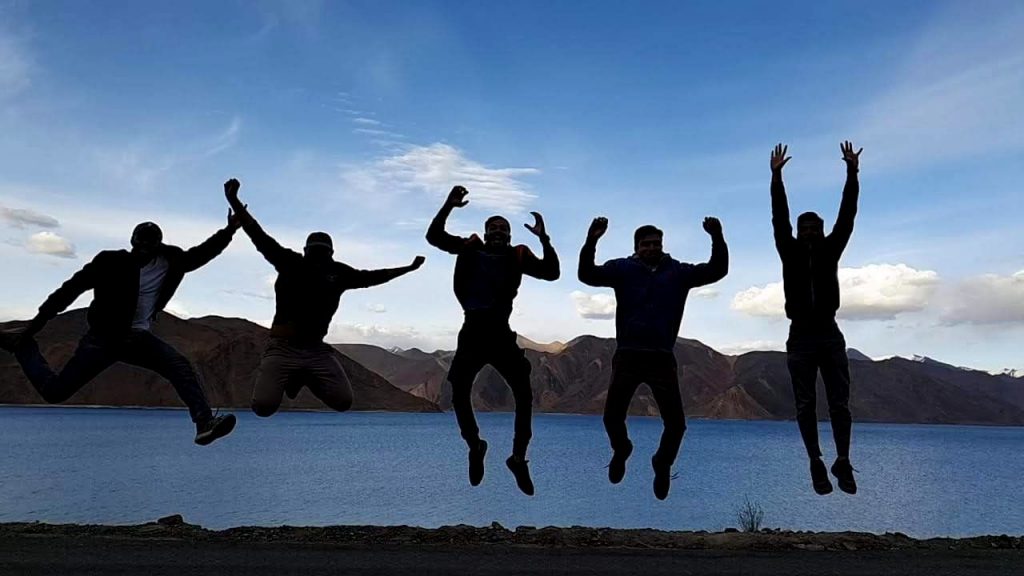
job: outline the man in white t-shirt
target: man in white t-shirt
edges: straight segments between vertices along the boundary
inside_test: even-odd
[[[104,250],[46,299],[36,316],[20,334],[0,333],[0,348],[13,352],[31,383],[47,403],[63,403],[109,366],[118,361],[152,370],[169,380],[188,409],[196,427],[195,444],[206,445],[230,433],[235,425],[235,415],[215,416],[209,405],[197,373],[191,364],[182,354],[150,332],[151,322],[170,300],[186,273],[196,270],[216,257],[227,247],[240,224],[233,214],[229,213],[227,225],[201,244],[187,250],[163,243],[162,230],[152,222],[140,223],[134,230],[131,241],[132,250]],[[72,357],[59,372],[54,372],[44,358],[34,337],[48,321],[71,305],[80,295],[90,289],[95,293],[88,312],[89,330],[81,340]]]

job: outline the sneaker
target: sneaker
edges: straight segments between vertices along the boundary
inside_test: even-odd
[[[506,465],[513,474],[516,480],[517,485],[523,493],[530,496],[534,495],[534,486],[530,474],[528,464],[528,460],[518,458],[514,456],[510,456],[506,461]]]
[[[208,445],[214,441],[231,433],[236,423],[236,418],[234,414],[229,414],[222,416],[214,416],[202,423],[197,423],[197,431],[195,439],[195,443],[202,446]]]
[[[633,446],[630,442],[625,449],[619,450],[613,452],[612,458],[608,466],[608,475],[609,481],[613,484],[618,484],[623,480],[626,469],[626,463],[633,450]]]
[[[839,488],[844,492],[850,494],[856,494],[857,490],[857,486],[853,474],[854,470],[848,458],[838,458],[831,467],[832,474],[836,477]]]
[[[815,458],[811,460],[810,469],[812,480],[812,484],[815,492],[820,495],[827,495],[833,491],[833,487],[828,477],[827,471],[823,463],[820,458]]]
[[[655,474],[653,485],[654,494],[660,500],[666,500],[670,489],[671,481],[678,476],[671,473],[671,465],[665,466],[659,464],[656,457],[652,457],[652,464]]]
[[[469,478],[471,486],[478,486],[481,482],[483,478],[485,469],[484,466],[484,461],[487,450],[487,442],[481,439],[478,442],[477,448],[469,450]]]

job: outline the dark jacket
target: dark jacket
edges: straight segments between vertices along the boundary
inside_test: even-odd
[[[614,288],[616,298],[616,330],[617,348],[625,350],[650,350],[672,352],[678,335],[689,289],[715,282],[725,277],[728,271],[728,248],[723,236],[713,237],[711,257],[708,262],[699,264],[680,263],[666,254],[653,270],[635,256],[610,260],[602,265],[595,265],[596,241],[587,241],[581,249],[578,276],[580,281],[590,286]]]
[[[507,323],[513,309],[513,301],[516,296],[524,274],[543,280],[554,281],[560,277],[560,268],[557,256],[547,237],[542,239],[543,258],[539,258],[525,245],[497,247],[488,246],[475,234],[468,238],[458,237],[444,231],[444,222],[435,219],[428,230],[427,239],[430,244],[446,252],[457,255],[453,284],[455,294],[468,319],[474,317],[486,318]]]
[[[348,289],[363,288],[382,284],[406,272],[407,268],[372,270],[360,270],[343,263],[331,260],[327,262],[318,263],[308,259],[299,253],[284,247],[266,233],[250,215],[243,214],[243,228],[257,249],[279,274],[275,283],[276,309],[271,329],[271,336],[286,339],[297,345],[320,343],[327,334],[332,319],[338,308],[342,293]]]
[[[38,328],[71,305],[79,296],[90,289],[95,292],[88,311],[88,321],[91,332],[98,335],[115,335],[128,332],[133,322],[138,302],[141,263],[129,250],[103,250],[47,298],[32,323]],[[222,252],[230,243],[234,233],[231,228],[224,228],[199,245],[186,250],[170,245],[162,245],[159,254],[167,260],[168,268],[154,307],[153,318],[162,310],[173,296],[186,273],[196,270],[209,262]]]
[[[811,326],[829,326],[833,322],[840,303],[838,268],[840,258],[853,232],[859,193],[859,185],[856,169],[848,170],[839,212],[832,232],[814,244],[797,240],[793,235],[785,189],[780,175],[774,174],[771,182],[772,220],[776,247],[782,261],[786,316],[796,324]]]

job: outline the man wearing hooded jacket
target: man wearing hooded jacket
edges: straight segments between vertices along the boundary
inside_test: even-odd
[[[663,251],[663,232],[653,225],[642,226],[634,232],[634,254],[628,257],[610,260],[600,265],[595,264],[597,241],[607,232],[607,218],[599,217],[593,220],[580,253],[578,279],[589,286],[614,288],[616,298],[616,350],[612,362],[612,378],[605,403],[604,422],[613,452],[608,468],[609,482],[618,483],[624,478],[626,462],[634,449],[625,426],[630,402],[640,384],[646,383],[654,396],[664,425],[659,448],[652,458],[654,474],[653,491],[660,501],[668,497],[672,477],[671,468],[677,456],[686,428],[674,351],[689,290],[715,282],[725,277],[728,271],[728,249],[719,219],[712,217],[705,218],[702,225],[713,241],[709,262],[697,264],[679,262]]]

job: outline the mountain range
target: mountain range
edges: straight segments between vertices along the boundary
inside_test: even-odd
[[[853,382],[850,405],[856,421],[915,423],[1024,425],[1024,378],[957,367],[928,358],[892,358],[876,361],[852,349],[848,351]],[[689,417],[732,419],[793,419],[793,399],[784,352],[750,352],[736,356],[724,355],[695,340],[679,338],[675,348],[684,407]],[[354,410],[419,411],[450,410],[451,398],[445,376],[454,352],[388,349],[362,344],[334,345],[352,383],[355,396]],[[182,320],[164,313],[153,330],[181,351],[197,366],[213,406],[246,409],[268,330],[243,319],[211,317]],[[585,335],[564,343],[538,344],[520,336],[532,369],[535,411],[600,415],[603,409],[615,346],[614,340]],[[84,387],[67,404],[123,406],[182,406],[171,385],[149,371],[117,364]],[[53,366],[64,365],[86,328],[84,310],[74,310],[53,319],[39,337],[41,348]],[[0,404],[42,404],[10,354],[0,352]],[[479,411],[511,411],[512,395],[500,376],[488,366],[479,374],[473,393],[474,404]],[[643,385],[631,404],[631,414],[658,415],[655,401]],[[284,400],[283,409],[319,409],[323,406],[305,389],[294,401]],[[818,398],[819,415],[828,418],[823,389]],[[0,329],[12,329],[17,323],[6,323]]]

